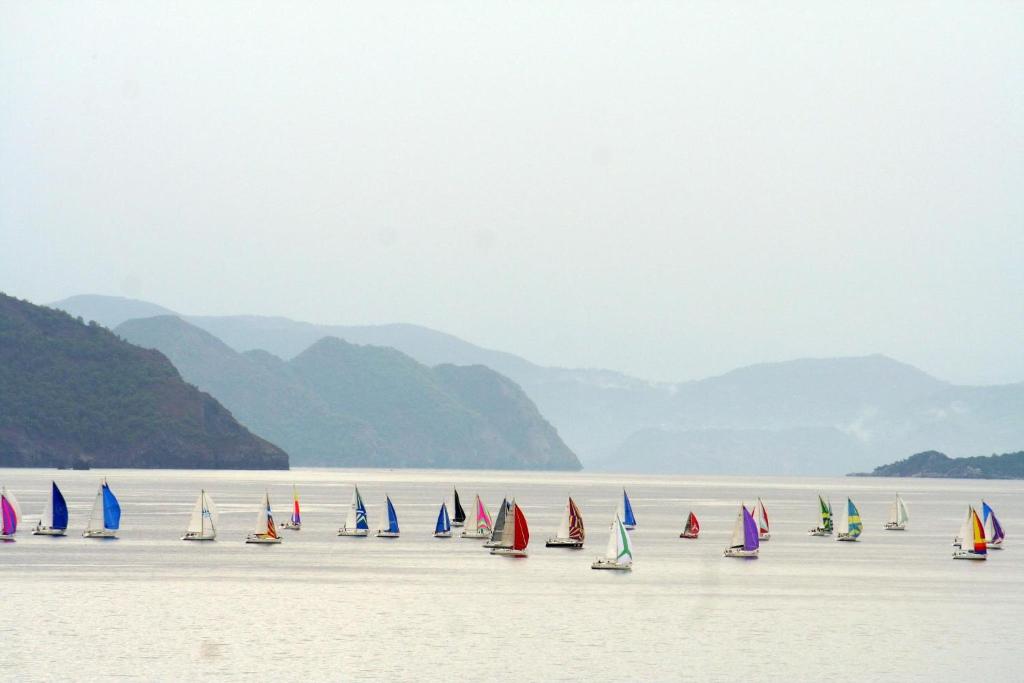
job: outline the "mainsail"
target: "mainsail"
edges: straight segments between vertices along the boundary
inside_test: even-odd
[[[271,507],[269,499],[269,493],[265,492],[264,500],[259,509],[254,527],[254,534],[260,537],[278,538],[276,527],[273,519]]]
[[[503,499],[493,526],[489,542],[494,545],[499,546],[503,544],[504,534],[510,505],[507,499]]]
[[[897,494],[895,501],[890,505],[889,514],[889,524],[901,526],[905,525],[909,519],[909,517],[906,506],[902,498]]]
[[[605,560],[624,566],[632,565],[633,557],[631,544],[628,533],[618,515],[616,517],[610,528],[608,543],[605,552]]]
[[[192,511],[186,532],[189,534],[197,535],[201,537],[213,537],[216,533],[215,511],[212,500],[205,492],[205,490],[201,490],[201,492]]]
[[[466,514],[461,504],[457,489],[453,489],[454,493],[454,515],[452,522],[457,526],[462,526],[466,519]]]

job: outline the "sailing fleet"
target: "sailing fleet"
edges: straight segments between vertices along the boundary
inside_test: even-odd
[[[467,515],[457,490],[452,490],[454,516],[449,517],[447,500],[441,501],[433,534],[435,538],[452,538],[453,528],[462,528],[460,538],[481,540],[493,556],[527,557],[530,533],[526,515],[515,499],[503,498],[494,518],[478,493]],[[1006,534],[993,508],[983,500],[979,509],[970,504],[953,542],[953,560],[987,560],[989,550],[1003,549]],[[729,543],[722,554],[726,557],[751,559],[759,557],[761,544],[771,539],[770,521],[765,502],[758,496],[753,505],[741,504],[735,518]],[[592,564],[592,569],[630,571],[633,565],[633,547],[629,532],[639,525],[626,489],[609,529],[606,550]],[[830,499],[818,494],[816,516],[821,522],[806,533],[815,537],[834,537],[839,542],[859,542],[865,527],[853,498],[847,498],[837,518]],[[269,491],[265,491],[258,506],[256,519],[244,542],[250,544],[281,544],[280,530],[301,531],[302,518],[298,488],[293,485],[290,517],[279,526],[274,520]],[[105,478],[99,483],[82,537],[113,539],[120,528],[121,506]],[[202,488],[193,506],[181,541],[216,541],[218,532],[218,511],[208,492]],[[52,482],[32,535],[64,537],[69,527],[68,503],[56,482]],[[583,549],[586,538],[582,512],[572,496],[568,496],[556,533],[544,542],[547,548]],[[0,487],[0,541],[14,541],[23,514],[15,495],[5,487]],[[339,536],[366,537],[370,534],[367,511],[358,487],[353,485],[351,501]],[[907,531],[910,517],[905,500],[896,494],[882,527],[887,531]],[[400,538],[397,510],[390,496],[385,495],[386,525],[375,532],[377,538]],[[680,539],[699,539],[702,527],[692,509],[686,516]]]

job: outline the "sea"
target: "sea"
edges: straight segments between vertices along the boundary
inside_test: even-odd
[[[0,469],[0,483],[17,495],[24,517],[15,542],[0,544],[0,679],[15,681],[84,680],[398,681],[809,681],[1022,680],[1024,630],[1024,481],[833,478],[662,476],[493,471],[298,469],[287,471],[213,471]],[[528,519],[531,537],[528,558],[491,557],[477,540],[432,537],[439,507],[457,488],[467,513],[478,493],[493,514],[503,496],[516,499]],[[969,505],[984,499],[995,509],[1007,533],[1006,545],[983,562],[952,561],[951,544]],[[740,503],[763,499],[773,531],[756,561],[723,558]],[[635,561],[633,572],[593,571],[589,565],[603,550],[625,487],[639,524],[631,534]],[[288,518],[294,483],[300,494],[304,526],[273,547],[244,544],[267,490],[278,522]],[[818,522],[818,493],[830,498],[837,513],[849,495],[860,509],[865,531],[857,544],[806,535]],[[397,540],[337,537],[357,483],[367,505],[371,530],[385,525],[385,494],[395,503],[403,535]],[[81,533],[103,476],[122,504],[121,530],[116,540],[83,539]],[[70,528],[67,538],[31,536],[52,478],[70,504]],[[218,539],[209,543],[179,541],[200,489],[208,491],[219,511]],[[544,548],[557,527],[569,494],[579,503],[588,536],[583,550]],[[911,521],[904,532],[883,532],[882,525],[897,491],[907,503]],[[702,523],[699,540],[678,538],[691,509]]]

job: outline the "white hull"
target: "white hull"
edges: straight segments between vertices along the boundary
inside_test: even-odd
[[[116,538],[116,531],[109,530],[103,529],[105,530],[87,530],[82,533],[83,537],[88,538]]]
[[[808,535],[818,537],[826,537],[832,535],[832,531],[819,527],[817,527],[808,531]]]
[[[592,569],[607,570],[612,570],[629,571],[633,568],[631,564],[621,564],[611,560],[599,559],[591,564]]]
[[[839,533],[836,538],[837,541],[851,542],[855,542],[859,541],[859,536],[851,536],[847,533]]]
[[[623,524],[623,527],[627,530],[633,530],[637,527],[636,526],[635,524]]]
[[[296,524],[289,521],[282,524],[281,527],[283,529],[297,531],[301,530],[301,523]]]
[[[398,532],[394,532],[383,530],[378,530],[376,533],[376,537],[381,538],[398,538],[401,534]]]
[[[13,534],[0,534],[0,541],[7,542],[13,542],[15,539]]]
[[[491,541],[489,541],[485,543],[484,542],[483,547],[486,548],[492,549],[501,547],[500,543]]]
[[[560,547],[574,549],[583,549],[583,541],[569,538],[551,538],[546,541],[546,547]]]
[[[511,548],[499,547],[491,550],[489,554],[513,557],[527,557],[527,550],[518,550]]]
[[[461,538],[475,539],[482,540],[486,540],[490,538],[490,531],[478,532],[467,530],[463,530],[460,535]]]
[[[461,522],[452,521],[450,525],[454,528],[459,527],[463,527],[465,523]]]
[[[189,532],[182,536],[180,540],[187,541],[211,541],[215,540],[216,534],[203,534],[199,533]]]
[[[32,533],[33,535],[56,536],[66,536],[66,529],[58,529],[47,527],[46,528],[40,527],[36,527]]]
[[[907,528],[905,524],[901,524],[894,522],[886,522],[882,527],[886,530],[903,531]]]
[[[746,550],[742,548],[729,548],[724,551],[724,557],[732,557],[753,559],[758,557],[758,549],[750,550]]]
[[[953,552],[952,559],[969,560],[986,560],[987,556],[982,554],[978,554],[972,551],[958,550]]]
[[[357,537],[367,537],[369,532],[368,530],[360,529],[352,529],[340,528],[337,534],[338,536]]]
[[[758,537],[759,541],[769,541],[771,537],[770,533],[759,533]]]
[[[279,544],[283,541],[280,537],[276,538],[260,535],[250,534],[245,538],[245,543],[250,544]]]
[[[434,532],[433,535],[436,538],[451,538],[453,534],[449,531],[445,532]]]
[[[1001,542],[989,542],[986,547],[990,550],[1001,550],[1002,548]]]

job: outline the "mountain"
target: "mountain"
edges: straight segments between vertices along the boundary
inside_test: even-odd
[[[261,349],[239,353],[208,332],[175,316],[130,320],[117,327],[116,333],[138,345],[161,349],[189,381],[219,397],[249,428],[289,449],[295,464],[346,466],[495,468],[500,469],[580,469],[579,461],[520,388],[510,380],[483,366],[425,365],[392,348],[352,344],[334,337],[323,337],[287,362]]]
[[[185,383],[173,365],[159,352],[133,346],[97,324],[87,325],[64,313],[0,294],[0,466],[52,467],[86,464],[95,467],[269,469],[288,469],[286,452],[248,432],[217,400]]]
[[[88,295],[77,295],[48,305],[51,307],[59,309],[81,318],[86,322],[95,321],[111,330],[126,320],[172,314],[173,312],[157,304],[123,297]]]
[[[607,370],[542,367],[511,354],[484,349],[447,334],[412,325],[328,326],[257,316],[187,317],[193,324],[214,333],[236,350],[263,349],[288,360],[323,336],[337,336],[350,342],[393,347],[422,363],[484,364],[517,382],[588,468],[685,472],[722,463],[718,473],[818,472],[832,475],[872,467],[905,454],[938,447],[954,455],[1016,450],[1024,439],[1024,384],[976,387],[952,386],[911,366],[880,355],[845,358],[802,359],[749,366],[719,376],[682,383],[651,383]],[[124,314],[110,302],[110,323]],[[69,311],[94,297],[77,297]],[[823,439],[816,447],[807,440],[812,433]],[[743,453],[752,453],[764,451],[751,462]]]
[[[1024,479],[1024,451],[999,455],[950,458],[942,452],[928,451],[919,453],[894,463],[877,467],[869,474],[860,474],[855,476],[902,477],[955,478],[990,479]]]

